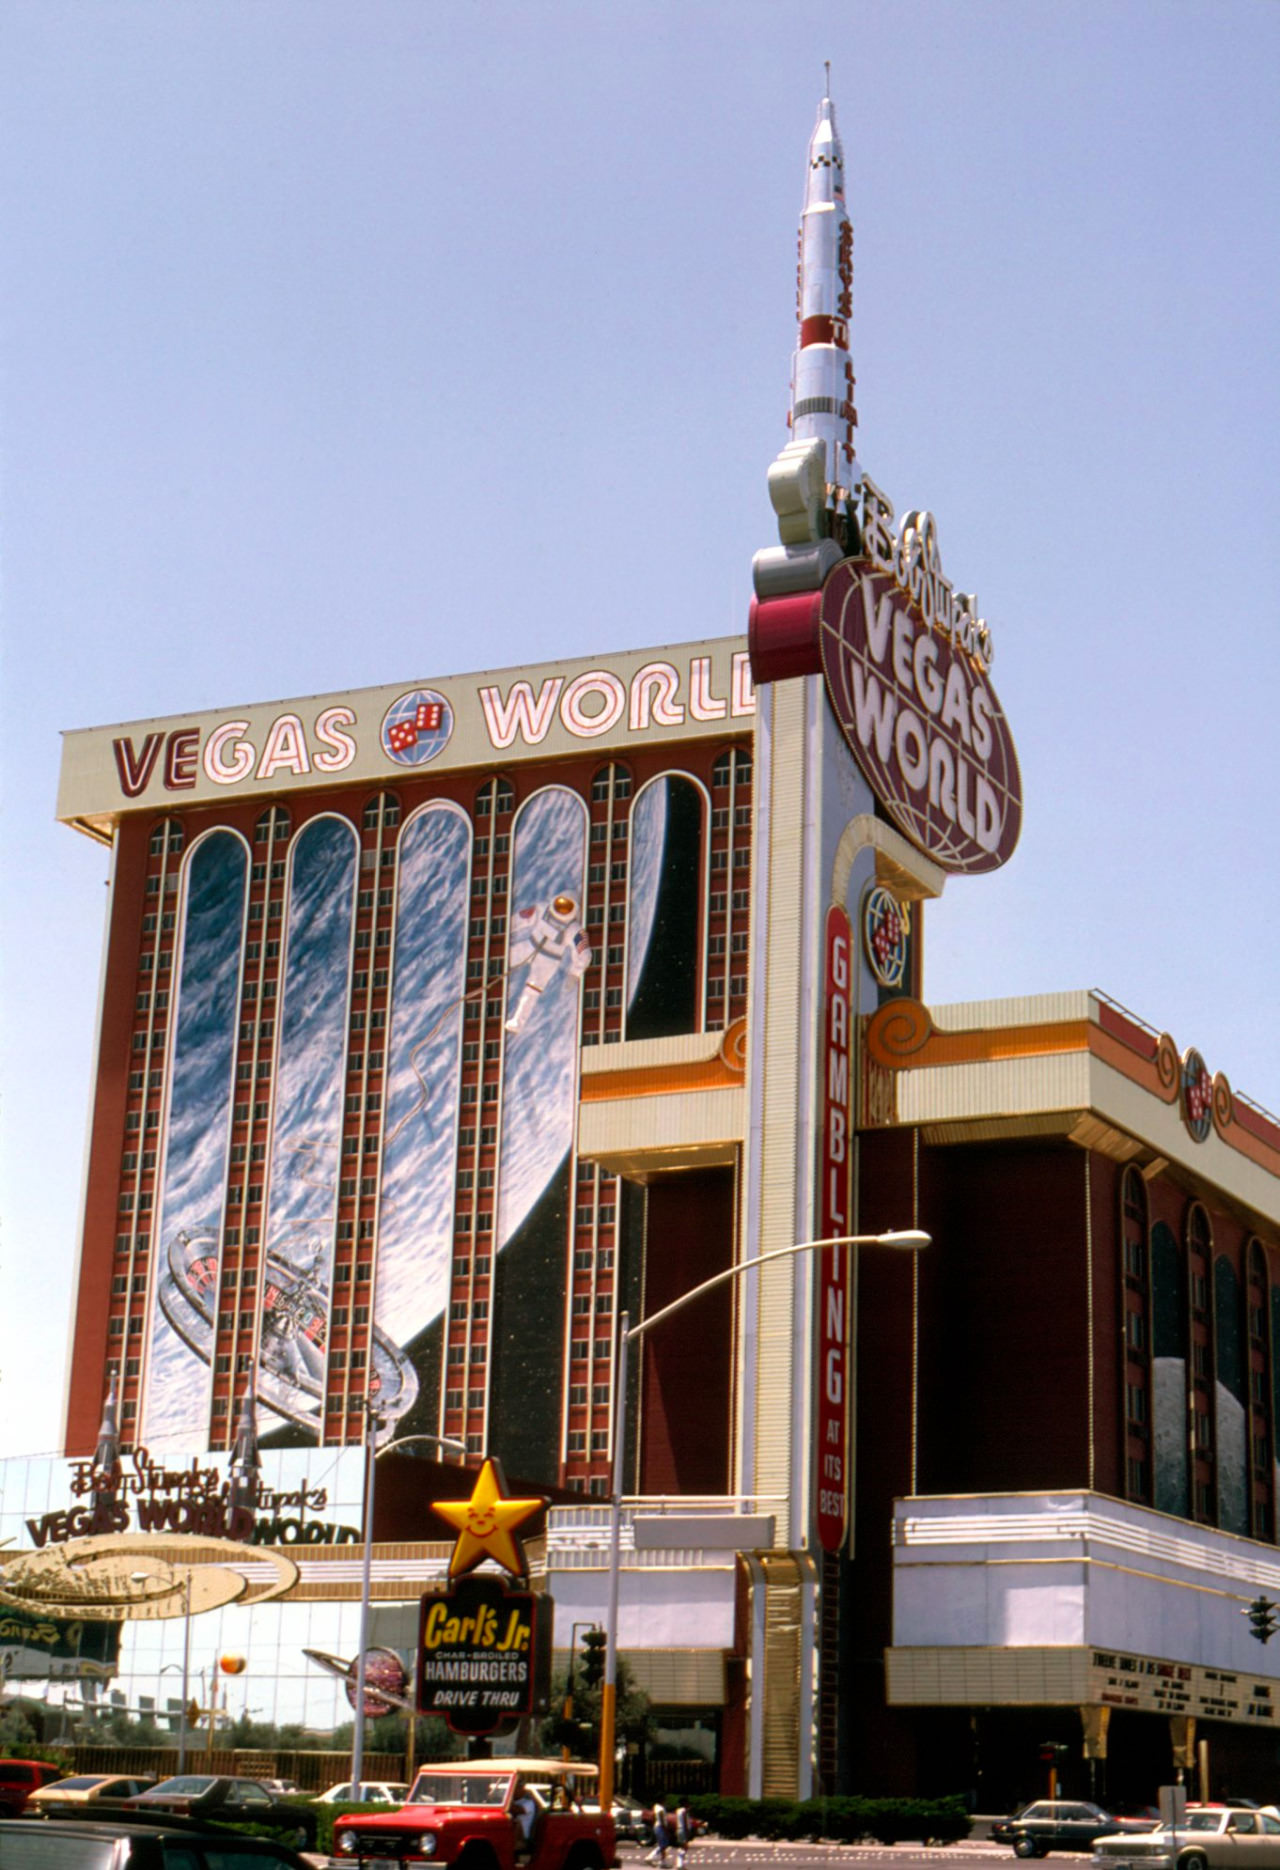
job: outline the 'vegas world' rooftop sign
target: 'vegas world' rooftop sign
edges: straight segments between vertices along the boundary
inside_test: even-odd
[[[389,687],[69,733],[65,736],[58,816],[67,821],[104,826],[129,807],[197,803],[339,781],[385,781],[407,771],[444,771],[537,753],[553,757],[612,746],[721,734],[742,727],[755,713],[749,658],[740,638],[481,675],[433,680],[430,685]]]

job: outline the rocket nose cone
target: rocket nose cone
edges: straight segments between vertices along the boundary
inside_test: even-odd
[[[830,98],[824,96],[820,102],[818,117],[809,145],[809,192],[811,200],[828,200],[843,196],[843,152],[835,120],[834,106]]]

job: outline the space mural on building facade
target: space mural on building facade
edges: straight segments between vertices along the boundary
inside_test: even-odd
[[[270,1147],[248,1173],[263,1180],[262,1243],[253,1374],[264,1440],[305,1445],[323,1440],[341,1178],[376,1175],[378,1198],[375,1305],[369,1357],[383,1436],[439,1424],[444,1382],[465,1380],[443,1365],[461,1195],[484,1170],[461,1171],[460,1124],[480,1121],[497,1140],[491,1170],[493,1279],[487,1330],[481,1305],[474,1333],[489,1354],[464,1376],[487,1384],[486,1439],[516,1472],[553,1473],[561,1456],[563,1376],[569,1325],[565,1275],[576,1211],[574,1142],[580,1079],[582,984],[597,944],[625,944],[620,1037],[695,1031],[704,1023],[708,796],[704,783],[676,770],[651,777],[612,822],[615,909],[598,933],[587,934],[589,811],[582,791],[560,783],[535,788],[513,813],[505,893],[487,905],[473,901],[474,851],[491,827],[450,798],[430,798],[408,811],[395,842],[392,915],[381,961],[387,968],[385,1104],[378,1160],[347,1155],[357,1079],[350,1074],[353,971],[370,959],[358,950],[356,902],[361,866],[358,811],[323,810],[289,838],[277,1002],[257,1009],[278,1019],[270,1083],[252,1079],[252,1097],[270,1100]],[[181,950],[152,1260],[141,1432],[159,1445],[206,1445],[225,1238],[238,1239],[232,1123],[237,1052],[253,1013],[244,960],[246,938],[263,932],[246,918],[249,851],[240,833],[221,829],[196,840],[184,856],[178,912]],[[502,1051],[498,1088],[463,1087],[463,1063],[482,1029]],[[492,957],[480,979],[467,959],[474,907],[487,912]]]
[[[206,1432],[210,1367],[231,1124],[238,999],[248,866],[248,848],[236,833],[217,830],[194,844],[184,861],[183,920],[166,1117],[167,1126],[154,1239],[153,1298],[148,1337],[148,1385],[142,1433],[153,1438],[190,1437],[197,1446]]]
[[[266,1249],[257,1369],[259,1399],[268,1414],[315,1433],[324,1419],[325,1338],[321,1328],[331,1283],[342,1130],[351,947],[359,850],[354,826],[333,815],[309,820],[293,841],[264,1237]]]

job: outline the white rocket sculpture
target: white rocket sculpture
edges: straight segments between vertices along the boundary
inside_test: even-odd
[[[792,363],[790,425],[792,438],[769,470],[769,492],[778,520],[781,546],[757,553],[754,565],[755,590],[761,599],[818,587],[846,551],[842,522],[862,476],[854,446],[854,376],[849,347],[849,324],[852,308],[852,227],[845,204],[843,153],[830,97],[824,95],[810,142],[804,201],[800,224],[797,287],[798,340]]]
[[[92,1468],[93,1489],[91,1498],[94,1509],[109,1504],[113,1497],[120,1463],[120,1438],[118,1426],[118,1382],[114,1373],[111,1377],[105,1403]]]
[[[251,1383],[242,1400],[230,1464],[229,1509],[233,1514],[239,1512],[255,1513],[259,1503],[261,1459],[258,1451],[255,1388]]]

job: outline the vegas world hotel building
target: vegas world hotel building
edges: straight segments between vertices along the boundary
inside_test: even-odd
[[[65,1452],[89,1455],[113,1381],[125,1445],[224,1463],[251,1388],[266,1472],[329,1484],[325,1521],[359,1521],[359,1448],[370,1390],[389,1436],[443,1434],[556,1494],[534,1564],[557,1602],[557,1633],[605,1613],[604,1504],[616,1468],[627,1500],[619,1643],[660,1717],[724,1790],[963,1790],[989,1810],[1043,1785],[1040,1748],[1060,1743],[1065,1785],[1144,1798],[1179,1766],[1273,1790],[1280,1681],[1240,1610],[1279,1594],[1280,1128],[1199,1057],[1094,992],[930,1008],[924,967],[928,904],[1010,858],[1022,820],[1016,754],[992,684],[992,634],[945,577],[930,516],[899,520],[855,457],[848,318],[851,248],[834,114],[825,99],[808,157],[791,438],[769,475],[780,540],[757,557],[750,635],[76,732],[66,737],[59,817],[109,848],[110,890]],[[340,1547],[313,1547],[290,1599],[218,1614],[283,1716],[317,1695],[302,1643],[352,1653],[355,1579]],[[376,1640],[409,1650],[416,1597],[443,1573],[448,1546],[421,1501],[446,1496],[419,1459],[389,1454],[377,1520]],[[644,1316],[733,1263],[810,1239],[908,1227],[931,1235],[921,1254],[826,1252],[775,1261],[720,1288],[641,1341],[618,1449],[611,1430],[618,1315]],[[30,1546],[32,1516],[66,1500],[65,1463],[3,1474],[3,1530]],[[157,1683],[162,1651],[124,1628],[120,1681]]]

